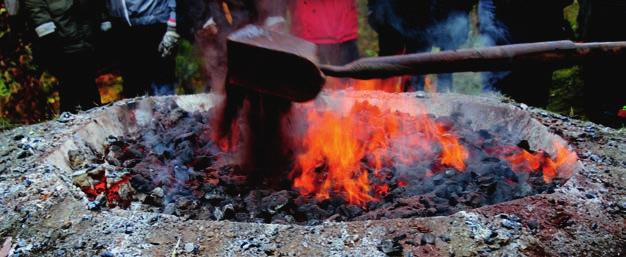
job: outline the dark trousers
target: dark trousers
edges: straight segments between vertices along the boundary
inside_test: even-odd
[[[385,56],[407,54],[430,52],[435,45],[440,47],[442,51],[457,49],[465,40],[461,40],[461,44],[453,44],[453,40],[448,40],[446,44],[439,42],[429,42],[432,40],[426,39],[413,39],[404,36],[392,29],[381,29],[378,31],[379,51],[379,56]],[[438,81],[437,86],[437,92],[447,92],[452,90],[453,82],[453,77],[451,73],[446,74],[438,74],[437,77]],[[425,77],[422,75],[411,76],[404,86],[404,90],[407,91],[424,90],[425,84]]]
[[[343,65],[359,59],[359,51],[357,45],[357,40],[350,40],[345,42],[336,44],[318,44],[318,54],[320,61],[320,63],[324,64],[337,65]]]
[[[584,92],[585,110],[587,117],[591,120],[605,125],[619,128],[625,125],[626,121],[618,117],[617,113],[619,109],[626,105],[626,98],[622,92],[625,84],[623,76],[626,72],[626,60],[616,60],[599,64],[583,65]],[[616,24],[624,24],[626,21],[626,3],[617,1],[589,1],[587,2],[582,2],[585,12],[581,14],[581,18],[585,21],[580,21],[583,40],[589,42],[620,41],[626,40],[626,28],[623,26],[616,26]]]
[[[425,40],[413,39],[405,37],[398,32],[390,28],[386,29],[382,28],[377,31],[378,35],[379,49],[379,56],[388,56],[429,51],[430,47],[429,43]],[[412,76],[411,79],[407,80],[403,86],[405,91],[424,90],[424,76],[419,75],[417,76]]]
[[[51,53],[46,50],[42,58],[47,59],[42,62],[54,77],[55,76],[59,80],[60,112],[71,112],[75,113],[78,110],[87,110],[100,104],[100,96],[95,81],[96,75],[95,56],[92,50],[88,50],[72,53],[67,53],[63,52],[58,49],[54,50],[50,49]]]
[[[123,94],[126,98],[141,96],[146,94],[155,95],[161,95],[174,94],[175,76],[175,60],[173,56],[164,58],[158,51],[158,47],[166,31],[166,24],[140,25],[129,26],[120,24],[114,34],[118,51],[121,55],[120,59],[121,71],[124,85]]]

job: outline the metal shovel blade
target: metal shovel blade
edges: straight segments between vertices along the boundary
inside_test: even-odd
[[[247,26],[229,35],[227,42],[228,60],[228,83],[255,91],[259,93],[277,96],[297,102],[304,102],[314,99],[320,92],[325,81],[325,77],[318,67],[317,48],[314,44],[287,34],[271,31],[255,25],[247,25]]]

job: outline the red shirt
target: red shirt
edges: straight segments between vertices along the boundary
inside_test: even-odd
[[[311,42],[318,44],[335,44],[357,39],[358,35],[358,13],[355,0],[294,0],[290,1],[291,21],[291,30],[292,34]]]

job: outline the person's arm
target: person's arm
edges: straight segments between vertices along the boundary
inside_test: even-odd
[[[176,0],[166,0],[168,1],[169,17],[167,22],[168,30],[169,31],[176,31],[177,22],[176,21]]]
[[[112,27],[112,18],[109,12],[108,6],[106,2],[106,0],[104,1],[100,1],[101,4],[98,6],[100,15],[100,30],[104,32],[109,31]]]
[[[56,31],[56,26],[53,21],[48,10],[47,4],[45,0],[24,0],[24,6],[28,13],[30,19],[35,27],[35,31],[39,38],[52,34]]]
[[[174,53],[176,47],[178,43],[180,36],[176,30],[177,23],[176,22],[176,0],[167,0],[168,2],[167,8],[169,9],[169,17],[167,21],[167,29],[160,44],[159,45],[158,49],[162,56],[163,57],[171,57]]]

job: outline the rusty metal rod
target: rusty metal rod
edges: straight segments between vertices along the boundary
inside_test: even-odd
[[[545,42],[509,45],[432,53],[422,53],[406,55],[382,57],[364,58],[343,66],[320,65],[320,70],[327,76],[363,79],[384,78],[403,75],[411,75],[462,72],[496,71],[507,70],[524,67],[552,67],[557,68],[593,62],[601,65],[601,62],[626,58],[626,42],[582,43],[575,43],[571,41],[554,41]]]

